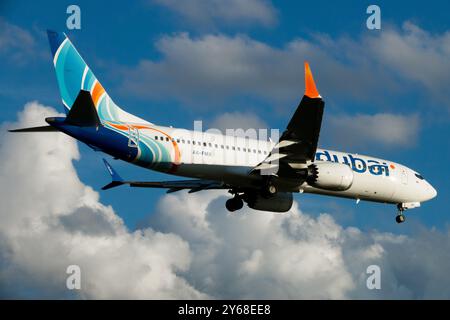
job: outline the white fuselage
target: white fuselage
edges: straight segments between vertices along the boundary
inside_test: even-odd
[[[232,184],[251,185],[255,178],[250,172],[269,155],[275,145],[272,141],[233,136],[226,136],[219,133],[200,132],[175,128],[150,125],[149,127],[139,129],[139,137],[153,140],[170,155],[170,161],[175,165],[175,169],[168,172],[176,175],[221,181]],[[354,176],[352,186],[344,191],[331,191],[313,187],[304,182],[287,179],[279,181],[280,190],[294,192],[304,192],[380,202],[393,203],[419,203],[433,198],[436,194],[435,189],[415,171],[397,163],[367,156],[321,149],[317,149],[315,162],[326,161],[337,162],[347,164],[353,169]],[[158,170],[158,166],[153,163],[146,167]]]

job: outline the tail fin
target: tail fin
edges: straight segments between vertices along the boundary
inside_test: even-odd
[[[75,101],[81,90],[89,92],[98,114],[99,118],[103,120],[138,122],[147,122],[124,111],[115,104],[78,52],[65,33],[52,31],[48,30],[47,32],[53,59],[58,84],[62,100],[66,113],[69,113],[75,102]]]

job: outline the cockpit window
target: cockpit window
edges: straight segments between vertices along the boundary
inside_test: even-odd
[[[415,173],[415,176],[421,180],[424,180],[424,177],[421,175],[417,173]]]

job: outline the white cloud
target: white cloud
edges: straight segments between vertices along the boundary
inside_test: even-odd
[[[335,299],[342,298],[385,298],[389,299],[418,298],[449,298],[450,292],[447,271],[450,266],[450,234],[422,228],[411,237],[374,231],[365,233],[355,227],[344,228],[336,223],[331,215],[323,214],[315,218],[301,212],[296,203],[288,214],[275,214],[253,211],[247,208],[231,215],[224,208],[224,192],[211,192],[189,194],[181,192],[163,197],[156,213],[150,220],[150,225],[165,232],[174,232],[190,243],[193,256],[192,265],[185,278],[204,292],[219,298],[288,298],[292,299],[313,298]],[[373,263],[381,267],[381,290],[368,290],[366,286],[366,268]]]
[[[354,116],[347,115],[329,116],[325,128],[326,137],[336,145],[348,147],[355,147],[371,145],[373,146],[400,147],[411,147],[416,143],[420,127],[418,114],[406,115],[383,113],[378,114],[368,115],[358,114]]]
[[[449,102],[447,92],[450,81],[450,64],[448,58],[450,54],[450,31],[435,35],[424,30],[410,22],[404,22],[401,32],[391,29],[381,32],[379,41],[367,43],[375,59],[381,63],[386,67],[405,78],[413,80],[417,82],[425,89],[434,95]]]
[[[275,24],[277,19],[275,10],[270,1],[266,0],[210,0],[206,1],[200,0],[186,0],[182,1],[170,0],[153,0],[152,2],[168,9],[174,12],[178,15],[192,24],[202,27],[210,27],[217,24],[238,25],[245,25],[256,24],[264,26],[271,26]]]
[[[351,276],[346,270],[341,250],[335,242],[339,237],[341,230],[327,214],[316,220],[300,213],[296,205],[288,215],[279,215],[267,213],[260,213],[245,209],[237,214],[228,214],[223,207],[223,193],[217,192],[214,199],[205,200],[202,194],[192,196],[185,193],[166,196],[162,201],[157,215],[153,217],[151,224],[162,230],[172,230],[176,224],[178,234],[189,242],[195,257],[188,278],[193,283],[210,295],[221,298],[342,298],[346,297],[346,292],[353,288],[354,284]],[[177,208],[177,203],[189,204],[188,208],[205,207],[205,201],[208,205],[206,210],[183,210],[183,215]]]
[[[74,140],[60,133],[22,134],[7,134],[3,125],[0,140],[0,153],[3,163],[0,169],[0,194],[1,200],[0,223],[0,254],[2,261],[0,267],[1,297],[47,297],[56,298],[72,294],[65,287],[67,265],[73,264],[80,265],[82,273],[82,289],[80,296],[86,298],[197,298],[204,297],[177,274],[188,269],[191,261],[189,245],[175,234],[165,234],[149,229],[130,232],[111,207],[100,204],[98,192],[80,182],[71,161],[79,158],[78,148]],[[18,127],[42,124],[42,119],[56,113],[53,109],[34,102],[26,105],[24,110],[19,116],[19,122],[11,126]]]
[[[231,215],[224,210],[225,192],[213,191],[190,194],[180,192],[162,197],[149,221],[149,227],[132,232],[125,227],[122,220],[111,207],[102,204],[97,193],[78,179],[71,161],[80,158],[75,141],[59,133],[25,134],[7,134],[3,125],[0,138],[0,156],[3,161],[0,171],[0,200],[2,204],[0,216],[0,296],[5,297],[23,297],[140,298],[405,298],[450,298],[450,280],[447,273],[450,268],[450,234],[421,228],[410,237],[373,231],[365,233],[354,227],[342,228],[329,213],[314,218],[300,211],[296,202],[288,214],[275,214],[253,211],[247,208]],[[19,117],[19,122],[6,127],[16,127],[42,124],[40,119],[55,114],[54,110],[34,102],[27,105]],[[66,268],[69,264],[79,264],[82,271],[82,290],[78,293],[70,292],[65,288]],[[366,267],[372,264],[380,265],[382,272],[382,291],[366,289]]]
[[[319,89],[328,102],[349,98],[374,104],[381,108],[399,111],[398,98],[406,94],[425,94],[425,97],[450,107],[450,103],[445,94],[450,78],[450,64],[447,58],[450,45],[449,33],[431,34],[410,23],[406,23],[402,29],[386,28],[378,34],[364,33],[360,38],[339,37],[334,39],[325,34],[314,34],[309,39],[297,38],[278,47],[241,35],[229,36],[221,34],[194,37],[186,33],[164,36],[155,44],[162,58],[157,60],[142,59],[136,66],[122,68],[124,82],[121,86],[124,93],[148,98],[165,99],[169,97],[197,107],[215,105],[230,106],[223,102],[241,96],[258,98],[293,110],[303,93],[303,60],[309,60]]]
[[[15,63],[21,65],[26,63],[30,58],[30,56],[38,57],[42,57],[42,53],[38,50],[36,42],[32,34],[24,29],[8,22],[4,19],[0,17],[0,53]]]
[[[206,35],[202,37],[192,37],[185,32],[171,36],[164,36],[155,44],[163,58],[158,61],[143,59],[136,67],[122,69],[124,82],[121,87],[124,93],[150,98],[173,98],[197,107],[218,105],[234,97],[247,96],[259,98],[280,104],[285,108],[294,109],[304,92],[303,82],[304,78],[303,64],[305,60],[309,60],[317,83],[323,96],[334,99],[349,96],[364,100],[368,93],[380,90],[380,82],[388,86],[391,82],[382,72],[374,73],[373,66],[369,66],[360,55],[351,56],[352,66],[348,66],[341,61],[348,51],[355,51],[354,47],[362,45],[342,41],[334,41],[319,35],[311,41],[303,39],[295,39],[278,48],[242,35],[231,36],[221,35]],[[364,48],[358,48],[359,52]]]
[[[420,130],[420,123],[418,114],[402,115],[404,114],[379,113],[371,115],[367,114],[346,115],[348,114],[332,115],[325,115],[321,136],[320,144],[332,145],[338,149],[366,147],[368,144],[373,147],[388,148],[396,147],[405,148],[411,147],[416,144]],[[244,131],[235,130],[235,134],[253,133],[247,129],[256,129],[257,134],[259,129],[269,129],[268,125],[256,114],[249,112],[226,112],[219,115],[211,121],[209,128],[219,129],[222,133],[226,133],[226,129],[243,129]],[[272,137],[275,141],[278,137]],[[265,136],[260,138],[263,139],[268,137]],[[287,124],[289,119],[285,119]],[[268,136],[272,132],[267,132]],[[283,131],[282,127],[279,132]]]

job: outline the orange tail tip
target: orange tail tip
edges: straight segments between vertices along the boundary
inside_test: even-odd
[[[305,61],[304,65],[305,67],[305,95],[309,97],[310,98],[321,98],[321,97],[316,87],[312,74],[311,70],[309,66],[308,62]]]

